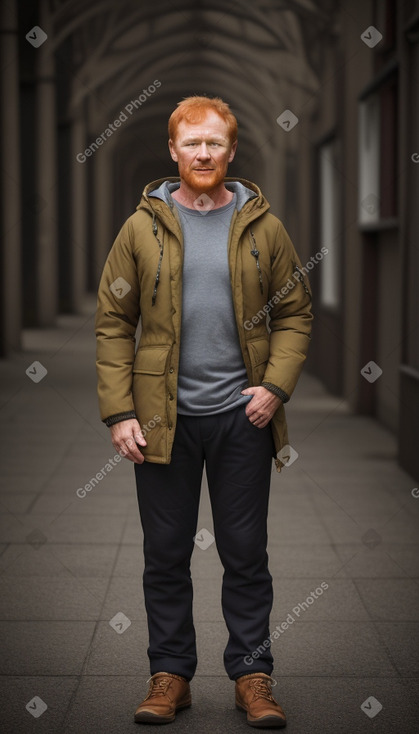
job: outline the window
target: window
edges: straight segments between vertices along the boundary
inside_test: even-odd
[[[328,248],[328,254],[323,258],[320,268],[320,299],[322,305],[332,308],[337,308],[340,304],[340,241],[338,235],[340,216],[340,177],[336,164],[337,149],[335,140],[323,144],[320,148],[319,164],[320,180],[320,246]]]
[[[361,225],[376,223],[383,220],[394,219],[397,215],[397,201],[396,190],[397,176],[397,74],[393,72],[386,75],[379,85],[374,84],[374,89],[362,95],[359,110],[359,187],[358,220]]]
[[[380,108],[378,95],[374,94],[361,103],[359,113],[359,133],[360,137],[359,146],[359,210],[358,217],[361,224],[379,221],[380,214],[379,200],[380,190],[379,182],[380,170]]]

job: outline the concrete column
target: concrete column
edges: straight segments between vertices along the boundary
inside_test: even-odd
[[[72,203],[71,222],[71,271],[69,275],[71,282],[71,307],[76,313],[79,309],[87,286],[87,245],[88,241],[87,226],[87,213],[88,209],[87,202],[87,166],[91,164],[91,158],[79,163],[76,156],[84,151],[86,147],[86,140],[84,120],[80,114],[74,121],[72,129],[71,178]]]
[[[94,264],[93,275],[95,283],[93,287],[97,287],[107,255],[117,232],[113,232],[112,223],[112,215],[113,209],[112,202],[113,190],[112,167],[112,147],[109,143],[107,149],[105,145],[97,151],[94,158],[93,187],[94,214],[93,227],[94,234],[93,238],[94,248],[93,254]],[[123,225],[122,221],[118,229]]]
[[[297,172],[298,201],[294,202],[297,209],[297,230],[296,245],[303,264],[309,260],[311,253],[311,246],[314,245],[312,232],[313,222],[310,216],[310,202],[312,195],[313,180],[311,166],[311,159],[312,143],[310,137],[311,119],[305,119],[301,121],[301,129],[299,130]],[[321,241],[315,243],[315,253],[319,250],[322,245]]]
[[[0,83],[2,100],[0,129],[1,133],[0,147],[2,163],[0,177],[2,207],[1,216],[1,265],[0,355],[5,356],[13,349],[20,349],[21,321],[21,242],[20,171],[19,112],[18,51],[16,0],[1,4],[0,15],[1,32],[0,53]]]
[[[35,276],[38,282],[37,295],[37,306],[38,324],[41,326],[53,324],[57,311],[58,293],[57,242],[58,218],[56,185],[57,181],[56,120],[55,95],[54,60],[52,46],[47,39],[40,47],[33,50],[36,54],[36,160],[35,182],[36,191],[43,204],[38,208],[36,220],[36,239],[37,259]],[[46,0],[39,2],[39,25],[51,38],[53,32]]]
[[[274,213],[285,223],[286,215],[286,187],[287,183],[286,178],[286,149],[287,141],[285,136],[289,133],[284,132],[279,126],[274,138],[275,142],[275,146],[274,163],[275,171],[272,177],[272,185],[275,186],[275,198],[271,195],[272,201],[275,201]],[[274,125],[277,125],[276,120]]]

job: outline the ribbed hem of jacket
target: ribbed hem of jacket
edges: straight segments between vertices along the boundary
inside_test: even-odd
[[[268,382],[263,382],[260,384],[281,399],[282,403],[284,403],[288,402],[290,398],[285,391],[273,384]]]
[[[136,419],[136,414],[134,410],[133,411],[129,411],[112,415],[102,421],[109,427],[119,422],[130,419]]]

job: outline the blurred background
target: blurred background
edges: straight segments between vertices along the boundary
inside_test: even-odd
[[[141,593],[142,541],[132,465],[125,460],[113,468],[109,431],[100,421],[96,395],[94,319],[98,281],[107,255],[124,220],[134,212],[146,183],[178,173],[167,148],[167,121],[178,101],[191,94],[220,96],[229,103],[239,122],[239,147],[228,174],[255,181],[290,234],[312,284],[314,321],[308,361],[287,409],[291,442],[299,459],[280,473],[273,472],[269,525],[269,556],[276,592],[272,624],[283,622],[324,581],[329,587],[275,644],[277,696],[289,717],[289,732],[411,734],[417,730],[419,690],[419,244],[419,0],[88,0],[2,0],[0,12],[0,153],[0,446],[0,669],[1,729],[9,734],[27,732],[66,734],[101,731],[116,734],[134,729],[133,712],[145,693],[148,674],[146,617]],[[233,690],[221,663],[227,634],[219,601],[222,570],[214,543],[193,553],[194,605],[200,660],[193,692],[195,706],[172,725],[179,731],[241,732],[249,728],[233,704]],[[211,533],[212,519],[204,475],[199,528]]]
[[[304,264],[325,245],[330,253],[310,267],[316,317],[308,368],[335,395],[345,397],[355,411],[373,416],[397,435],[400,465],[419,475],[419,453],[412,437],[419,435],[418,242],[419,116],[418,93],[419,71],[419,3],[414,1],[376,0],[262,0],[258,2],[209,0],[161,0],[157,3],[67,0],[62,2],[8,0],[2,4],[1,82],[3,99],[1,118],[2,245],[0,347],[3,358],[22,347],[22,329],[51,326],[60,313],[78,313],[86,294],[94,294],[106,255],[123,221],[134,211],[146,182],[178,173],[167,149],[167,120],[177,101],[190,94],[218,95],[228,101],[239,122],[239,150],[228,174],[255,180],[288,230]],[[371,384],[359,371],[372,360],[383,370],[382,378]]]

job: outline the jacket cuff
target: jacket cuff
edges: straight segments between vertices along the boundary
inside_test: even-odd
[[[281,399],[282,403],[284,403],[288,402],[290,398],[285,391],[273,384],[269,382],[263,382],[260,384]]]
[[[110,427],[115,424],[122,421],[131,419],[135,419],[137,418],[136,414],[134,410],[125,412],[112,415],[102,421],[106,424],[106,426]]]

